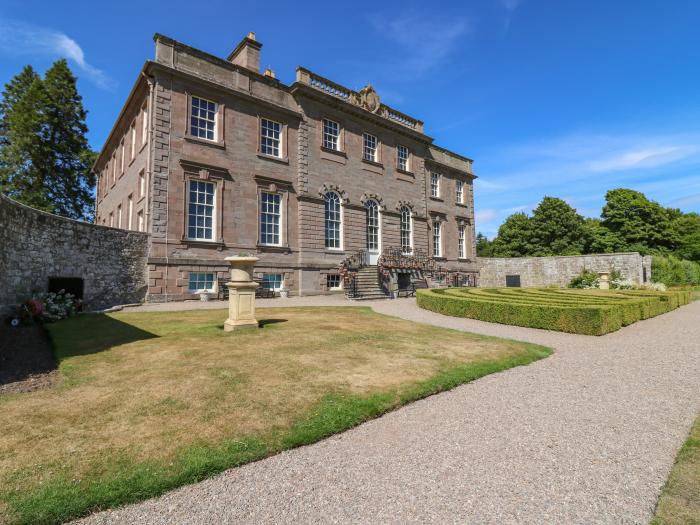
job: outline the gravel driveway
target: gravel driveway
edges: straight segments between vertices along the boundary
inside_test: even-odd
[[[160,498],[87,517],[82,523],[395,523],[418,522],[516,523],[648,523],[675,456],[700,408],[700,301],[602,337],[573,335],[452,318],[418,309],[413,299],[367,303],[379,312],[446,327],[540,343],[557,349],[553,356],[530,365],[495,374],[410,405],[327,440],[228,471],[215,478],[170,492]],[[349,304],[334,298],[321,298],[324,304]],[[292,299],[269,304],[294,306],[298,303]]]

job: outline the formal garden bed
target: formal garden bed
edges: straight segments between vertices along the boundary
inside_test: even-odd
[[[510,367],[524,365],[549,355],[550,351],[540,346],[444,329],[379,315],[366,308],[343,307],[335,308],[267,308],[257,310],[262,327],[227,333],[223,329],[225,310],[140,313],[85,314],[46,325],[55,349],[61,383],[47,390],[0,395],[0,523],[54,523],[97,510],[152,497],[177,486],[198,481],[230,467],[263,458],[282,450],[317,441],[406,403]]]
[[[418,305],[425,309],[448,315],[498,323],[590,335],[603,335],[635,322],[665,313],[689,302],[692,293],[688,290],[659,291],[649,290],[621,290],[530,288],[450,288],[444,289],[419,290],[417,296]]]

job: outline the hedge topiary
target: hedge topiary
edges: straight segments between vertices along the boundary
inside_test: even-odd
[[[534,288],[530,289],[514,288],[450,288],[442,289],[418,290],[417,303],[421,308],[453,316],[471,318],[491,322],[589,335],[602,335],[638,321],[664,313],[690,301],[691,291],[658,292],[647,290],[618,290],[614,291],[596,290]]]

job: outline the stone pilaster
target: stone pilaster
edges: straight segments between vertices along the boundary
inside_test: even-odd
[[[155,83],[154,112],[152,123],[154,127],[153,140],[153,150],[151,190],[151,211],[150,215],[151,225],[150,231],[153,239],[163,238],[167,236],[168,219],[167,214],[170,149],[171,117],[172,113],[171,104],[171,90],[169,86],[170,79],[157,78]]]

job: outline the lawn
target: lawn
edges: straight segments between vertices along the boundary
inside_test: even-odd
[[[663,292],[644,290],[593,290],[546,288],[451,288],[422,290],[417,293],[417,303],[420,307],[443,314],[504,324],[537,328],[589,335],[603,335],[638,321],[665,313],[689,302],[691,294],[690,290],[678,290]]]
[[[656,513],[650,525],[681,525],[700,524],[700,416],[695,422],[687,440],[679,452],[676,461],[663,490],[657,506]]]
[[[528,363],[549,355],[549,349],[530,344],[463,333],[379,315],[366,308],[260,308],[261,329],[229,333],[223,332],[224,310],[87,315],[47,325],[59,361],[60,385],[49,390],[0,396],[0,522],[55,523],[93,511],[154,496],[166,490],[211,476],[217,472],[337,433],[408,402],[497,371]]]

